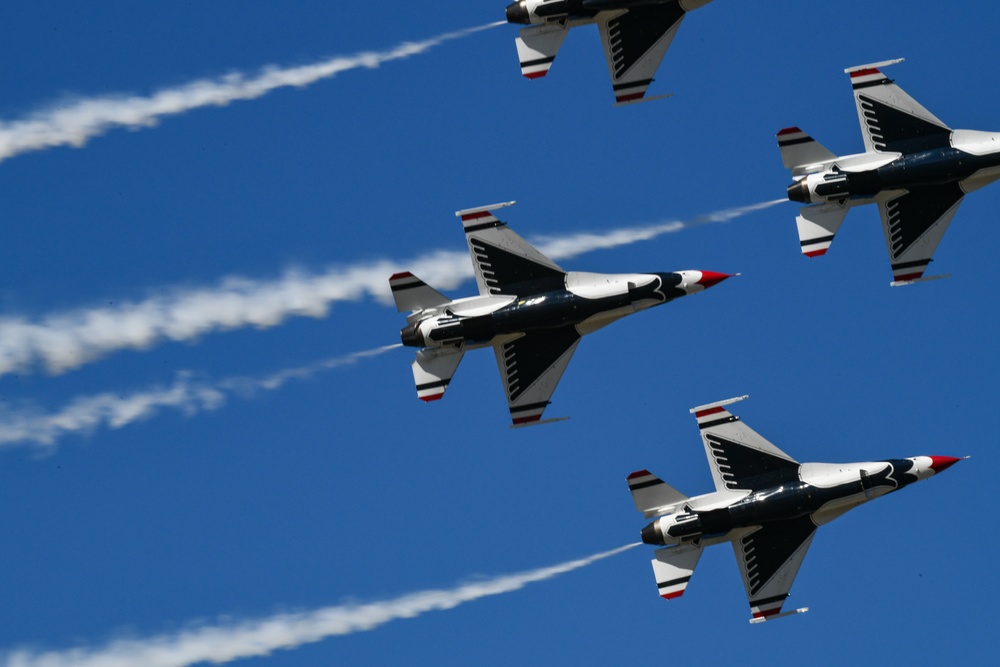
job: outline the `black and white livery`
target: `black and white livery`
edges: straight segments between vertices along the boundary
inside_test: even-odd
[[[403,345],[419,348],[412,369],[418,397],[426,402],[441,399],[466,350],[491,346],[495,353],[514,426],[538,423],[581,337],[627,315],[706,289],[730,276],[726,274],[698,271],[639,274],[602,274],[565,271],[498,220],[492,211],[515,203],[509,202],[456,212],[462,220],[480,295],[452,301],[409,272],[396,273],[388,280],[399,312],[408,312],[407,326],[400,331]]]
[[[667,600],[683,596],[704,548],[728,541],[733,547],[755,623],[808,610],[780,611],[818,527],[866,502],[941,472],[959,460],[953,457],[927,456],[843,464],[799,463],[743,423],[724,407],[748,397],[744,396],[693,408],[715,485],[715,492],[690,498],[645,470],[632,473],[627,480],[637,509],[653,521],[641,530],[642,542],[658,546],[652,565],[660,595]]]
[[[522,74],[530,79],[546,76],[570,28],[597,23],[606,56],[616,101],[620,104],[641,101],[653,78],[683,19],[687,13],[708,4],[711,0],[519,0],[506,7],[506,16],[509,23],[529,25],[522,29],[516,43]]]
[[[880,68],[903,61],[899,59],[848,68],[865,145],[866,153],[838,157],[797,127],[785,128],[776,135],[785,167],[791,170],[794,181],[787,189],[789,200],[805,204],[797,219],[802,254],[812,257],[825,254],[851,206],[876,202],[878,206],[894,278],[891,284],[897,286],[945,276],[922,276],[964,196],[1000,178],[1000,133],[950,129],[883,74]]]

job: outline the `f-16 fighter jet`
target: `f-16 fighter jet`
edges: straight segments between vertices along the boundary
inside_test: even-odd
[[[712,0],[519,0],[506,7],[507,22],[531,26],[521,29],[516,45],[523,75],[531,79],[545,77],[570,28],[597,22],[606,56],[617,103],[640,102],[650,84],[686,13],[702,7]]]
[[[1000,179],[1000,134],[949,128],[885,76],[879,68],[903,61],[900,59],[848,68],[865,145],[866,153],[838,157],[795,126],[781,130],[776,136],[785,167],[791,169],[794,182],[787,188],[789,200],[811,205],[801,209],[797,221],[802,253],[811,257],[825,254],[851,206],[877,202],[894,276],[893,287],[946,276],[922,276],[965,194]]]
[[[961,459],[951,457],[927,456],[845,464],[799,463],[733,416],[724,406],[748,398],[744,396],[693,408],[700,431],[716,488],[715,492],[690,498],[643,469],[626,478],[637,509],[647,518],[658,517],[640,531],[643,543],[665,547],[656,550],[652,565],[661,597],[669,600],[683,595],[705,547],[730,541],[735,553],[755,623],[808,610],[799,609],[781,614],[781,609],[817,528],[863,503],[940,473]]]
[[[492,210],[514,204],[509,202],[456,212],[462,220],[480,295],[452,301],[409,272],[396,273],[388,279],[398,312],[410,312],[400,337],[404,345],[418,348],[412,369],[418,397],[426,402],[441,399],[466,350],[492,346],[503,382],[514,427],[541,422],[541,417],[581,337],[627,315],[706,289],[731,276],[725,274],[701,271],[640,274],[606,274],[566,272],[498,220]]]

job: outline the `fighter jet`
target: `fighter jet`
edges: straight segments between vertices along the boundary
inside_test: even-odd
[[[538,423],[581,337],[625,316],[708,288],[728,278],[728,274],[700,271],[639,274],[602,274],[564,271],[505,225],[491,211],[516,203],[508,202],[456,212],[462,220],[480,295],[452,301],[409,272],[396,273],[388,279],[398,312],[410,312],[400,334],[403,345],[418,348],[412,367],[418,398],[428,402],[442,398],[466,350],[492,346],[505,388],[513,427]]]
[[[522,74],[529,79],[545,77],[570,28],[597,23],[606,55],[616,101],[620,104],[641,101],[650,84],[686,13],[708,4],[712,0],[517,0],[506,7],[506,16],[509,23],[530,25],[520,30],[516,43]]]
[[[743,396],[693,408],[715,484],[715,492],[690,498],[645,470],[631,473],[627,479],[636,507],[647,518],[658,517],[640,531],[643,543],[659,546],[652,564],[660,596],[669,600],[683,595],[705,547],[726,542],[732,544],[752,612],[751,624],[807,611],[807,607],[781,613],[782,607],[818,527],[864,503],[944,471],[960,459],[952,457],[928,456],[844,464],[799,463],[733,416],[724,406],[748,398]]]
[[[965,194],[1000,179],[1000,133],[950,129],[883,74],[879,68],[902,62],[902,58],[845,69],[851,80],[866,152],[839,158],[797,127],[784,128],[776,136],[785,167],[791,170],[794,182],[786,188],[789,200],[811,205],[801,208],[797,223],[802,253],[811,257],[825,254],[851,206],[877,202],[893,273],[893,287],[946,276],[922,276]]]

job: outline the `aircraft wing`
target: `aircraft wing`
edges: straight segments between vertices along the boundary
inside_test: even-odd
[[[625,13],[616,11],[599,14],[597,20],[617,103],[635,102],[642,99],[651,82],[685,15],[685,10],[676,2],[629,8]]]
[[[580,340],[580,336],[572,326],[556,329],[530,332],[510,341],[494,344],[494,350],[506,393],[513,425],[520,426],[539,422],[551,396],[554,391]]]
[[[492,213],[491,209],[510,206],[514,201],[455,212],[463,224],[472,260],[476,280],[481,295],[518,295],[520,289],[529,283],[534,291],[544,291],[545,283],[552,283],[552,287],[563,287],[565,282],[565,271],[511,230]]]
[[[891,198],[879,198],[878,205],[894,277],[893,285],[905,284],[921,278],[946,230],[964,197],[964,193],[957,183],[923,187]]]
[[[862,132],[867,152],[911,152],[948,146],[951,133],[949,128],[881,72],[879,68],[900,62],[900,59],[845,69],[850,76]]]
[[[755,490],[753,479],[763,474],[798,471],[799,463],[740,421],[739,417],[732,415],[724,406],[748,398],[744,396],[697,407],[690,410],[696,417],[717,491]]]
[[[758,622],[776,618],[779,614],[815,533],[816,525],[807,517],[769,523],[732,541],[733,546],[752,612],[751,622]]]

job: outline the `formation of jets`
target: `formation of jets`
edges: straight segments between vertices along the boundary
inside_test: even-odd
[[[626,478],[637,510],[654,520],[640,531],[643,543],[658,546],[652,564],[660,596],[668,600],[683,596],[703,551],[708,546],[728,542],[732,544],[752,613],[751,623],[807,611],[803,608],[781,614],[782,607],[817,529],[862,504],[944,471],[960,459],[942,456],[924,456],[845,464],[799,463],[731,414],[725,406],[748,398],[743,396],[693,408],[715,485],[715,492],[688,498],[646,470],[634,472]]]
[[[406,271],[388,279],[398,312],[409,313],[400,334],[403,344],[417,349],[412,369],[418,397],[426,402],[441,399],[467,349],[493,347],[514,426],[545,423],[541,418],[581,337],[625,316],[703,290],[731,275],[692,270],[663,273],[602,274],[565,271],[507,227],[493,212],[511,202],[457,211],[463,223],[479,294],[452,300]],[[843,464],[799,463],[739,420],[725,408],[745,396],[693,408],[715,484],[715,491],[690,498],[644,469],[626,479],[637,509],[653,521],[641,530],[642,542],[657,546],[652,564],[660,595],[669,600],[683,595],[705,547],[728,541],[734,549],[754,623],[802,612],[804,608],[782,613],[782,607],[818,527],[866,502],[942,472],[960,458],[927,456]],[[804,204],[796,221],[803,254],[813,257],[825,254],[851,206],[878,204],[896,286],[931,279],[922,275],[965,194],[1000,179],[1000,134],[950,129],[886,77],[881,70],[900,59],[848,68],[866,149],[862,154],[837,156],[795,126],[776,134],[781,155],[795,182],[787,187],[788,199]],[[506,7],[507,22],[524,25],[515,41],[523,75],[531,79],[546,76],[570,28],[596,23],[603,44],[617,104],[642,100],[685,15],[711,0],[517,0]]]

